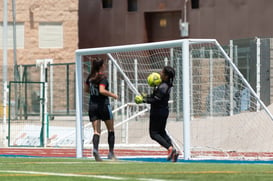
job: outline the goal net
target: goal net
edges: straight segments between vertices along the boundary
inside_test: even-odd
[[[169,65],[175,68],[176,74],[169,104],[170,112],[167,124],[167,131],[170,135],[174,144],[180,151],[184,159],[209,159],[213,158],[244,159],[248,158],[263,159],[269,153],[273,152],[273,147],[271,143],[273,139],[271,107],[266,107],[223,49],[215,39],[186,39],[180,40],[108,47],[85,49],[76,50],[76,149],[77,157],[83,157],[83,149],[92,147],[92,137],[90,132],[92,128],[87,115],[89,97],[83,90],[83,84],[91,69],[91,61],[96,57],[101,57],[107,60],[108,70],[108,77],[111,91],[119,95],[119,100],[111,100],[111,105],[113,109],[115,124],[116,143],[115,148],[124,148],[163,151],[161,147],[149,137],[149,105],[135,105],[134,100],[135,95],[142,93],[151,93],[152,89],[147,85],[146,78],[152,72],[160,72],[165,65]],[[103,128],[100,146],[107,146],[107,130]]]

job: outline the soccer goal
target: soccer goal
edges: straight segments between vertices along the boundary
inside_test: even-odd
[[[83,148],[91,146],[91,137],[85,132],[90,124],[86,115],[88,106],[88,94],[83,92],[83,84],[91,68],[91,60],[96,57],[101,57],[107,60],[108,66],[108,77],[111,90],[119,95],[119,100],[111,101],[115,120],[116,148],[128,147],[132,149],[141,148],[163,150],[156,143],[149,138],[149,105],[134,105],[134,96],[140,93],[149,93],[153,90],[147,85],[146,78],[152,72],[159,72],[166,64],[175,68],[176,76],[169,103],[170,113],[167,125],[167,130],[176,146],[186,160],[191,159],[231,158],[241,159],[250,158],[262,158],[268,153],[273,152],[273,130],[273,118],[270,112],[271,107],[266,107],[224,50],[215,39],[184,39],[177,40],[129,45],[84,49],[80,49],[75,52],[76,61],[76,153],[78,158],[83,157]],[[102,142],[107,138],[101,138]]]

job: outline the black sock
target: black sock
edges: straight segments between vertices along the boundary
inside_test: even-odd
[[[109,152],[113,153],[115,141],[115,136],[114,132],[108,132],[108,140],[109,148]]]
[[[94,134],[93,137],[93,141],[92,139],[93,143],[93,152],[98,152],[99,141],[100,139],[100,135]]]

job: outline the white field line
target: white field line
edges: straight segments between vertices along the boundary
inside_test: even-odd
[[[58,173],[46,172],[42,172],[26,171],[21,171],[5,170],[0,170],[0,172],[9,173],[25,174],[44,175],[57,176],[74,177],[83,177],[94,178],[103,179],[120,180],[125,180],[125,178],[119,177],[108,176],[98,175],[84,175],[78,174],[62,173]]]
[[[79,177],[96,178],[101,179],[118,180],[129,180],[129,178],[121,177],[108,176],[102,175],[86,175],[78,174],[62,173],[44,172],[25,171],[21,171],[5,170],[0,170],[1,173],[7,173],[24,174],[42,175],[48,176],[46,175],[52,176],[56,176],[73,177]],[[143,178],[139,178],[134,180],[147,181],[166,181],[168,180],[157,179]]]

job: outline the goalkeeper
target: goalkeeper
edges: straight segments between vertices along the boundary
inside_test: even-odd
[[[174,162],[176,162],[179,154],[173,146],[172,142],[170,138],[166,132],[166,126],[167,120],[169,113],[168,100],[169,102],[171,88],[173,87],[173,83],[175,75],[175,71],[172,67],[168,66],[165,66],[160,73],[162,81],[156,88],[155,86],[153,93],[150,95],[144,96],[146,95],[137,95],[135,98],[135,102],[138,104],[142,103],[146,103],[151,104],[150,114],[149,131],[150,137],[157,142],[162,146],[168,150],[168,155],[167,160],[171,160]]]

